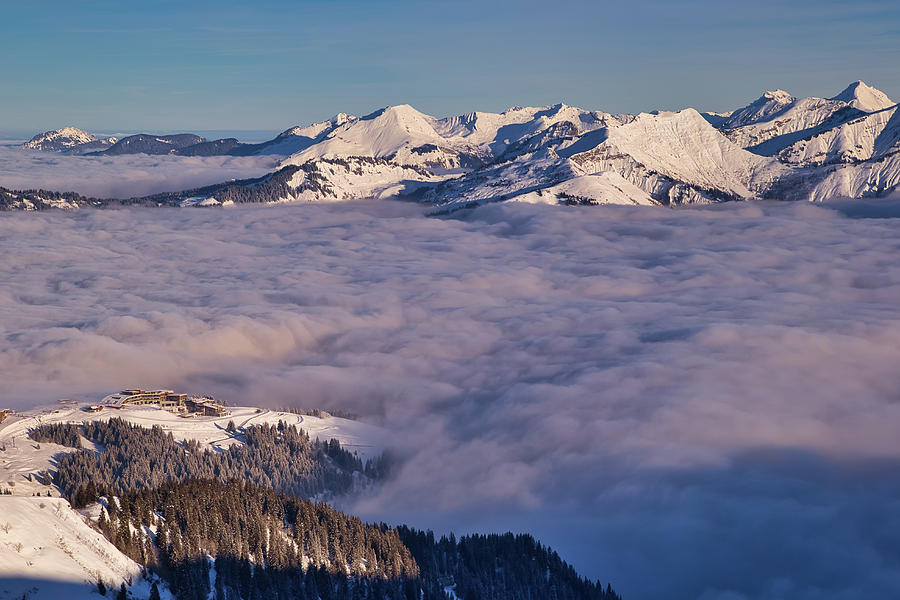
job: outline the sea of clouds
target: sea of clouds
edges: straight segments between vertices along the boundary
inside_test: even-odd
[[[0,140],[0,186],[17,190],[41,188],[56,191],[73,191],[89,197],[110,198],[132,198],[163,192],[174,192],[235,179],[258,177],[277,169],[278,157],[269,156],[251,157],[214,156],[208,157],[154,156],[141,154],[112,156],[75,156],[58,153],[21,149],[21,141]]]
[[[587,575],[609,582],[627,599],[886,598],[900,596],[900,217],[896,204],[850,203],[837,209],[801,204],[735,204],[703,209],[497,205],[463,213],[457,218],[425,218],[421,207],[397,202],[214,209],[143,209],[4,214],[0,219],[0,375],[3,403],[21,409],[68,396],[91,400],[128,385],[213,393],[236,404],[341,408],[388,427],[404,463],[379,492],[345,507],[367,518],[460,532],[509,529],[532,532]]]

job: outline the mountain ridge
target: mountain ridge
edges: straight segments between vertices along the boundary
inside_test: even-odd
[[[876,197],[896,190],[900,169],[891,157],[900,152],[900,115],[888,95],[858,80],[830,98],[799,98],[782,89],[765,92],[747,105],[725,113],[701,113],[692,108],[627,115],[578,108],[561,103],[540,107],[512,107],[500,113],[474,112],[443,118],[432,117],[407,104],[383,107],[359,118],[340,112],[327,121],[287,129],[270,141],[246,145],[231,139],[209,141],[182,135],[180,144],[163,136],[124,139],[98,154],[114,154],[124,147],[186,155],[275,153],[283,156],[277,171],[260,180],[227,183],[163,196],[132,199],[129,203],[159,203],[183,206],[213,206],[238,202],[337,201],[398,196],[445,208],[513,200],[566,204],[649,203],[669,205],[760,199],[823,201],[837,197]],[[7,207],[23,208],[25,200],[8,199]]]

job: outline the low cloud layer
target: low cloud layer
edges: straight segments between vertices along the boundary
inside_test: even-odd
[[[86,196],[106,198],[128,198],[163,192],[172,192],[237,179],[261,176],[273,170],[277,162],[274,157],[192,157],[135,155],[112,156],[71,156],[58,153],[24,150],[11,142],[0,142],[0,186],[10,189],[47,189],[57,191],[74,191]]]
[[[375,496],[348,507],[366,517],[446,530],[507,529],[533,532],[586,574],[610,582],[630,600],[666,597],[692,599],[895,597],[900,593],[900,509],[900,437],[900,279],[898,219],[896,209],[858,204],[839,210],[807,205],[740,205],[684,210],[613,207],[568,208],[521,205],[483,207],[456,219],[423,218],[419,206],[374,202],[213,210],[140,209],[4,215],[0,222],[0,373],[5,403],[21,408],[65,397],[96,398],[123,386],[159,386],[214,393],[234,403],[334,407],[354,411],[391,429],[406,460],[397,477]]]

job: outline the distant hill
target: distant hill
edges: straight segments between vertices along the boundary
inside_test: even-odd
[[[160,155],[173,154],[182,149],[207,142],[206,139],[194,134],[185,133],[171,135],[157,136],[146,134],[140,134],[124,137],[107,149],[100,151],[104,154],[116,155],[129,154],[139,154]]]
[[[113,137],[101,139],[83,130],[73,127],[65,127],[57,130],[53,130],[38,134],[23,145],[24,148],[52,152],[65,152],[78,154],[106,149],[118,141]]]

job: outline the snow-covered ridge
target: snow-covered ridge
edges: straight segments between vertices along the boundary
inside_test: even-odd
[[[496,159],[512,146],[558,124],[565,123],[580,134],[611,125],[618,125],[628,118],[559,104],[546,107],[513,108],[498,114],[479,112],[441,119],[429,116],[408,105],[389,106],[356,120],[351,120],[327,134],[322,141],[290,157],[284,164],[298,164],[317,159],[355,156],[388,159],[405,166],[427,167],[448,169],[477,167]]]
[[[880,159],[898,150],[891,101],[885,94],[858,81],[832,98],[798,98],[783,90],[769,91],[745,107],[728,113],[702,115],[693,109],[637,115],[613,115],[559,104],[545,107],[514,107],[502,113],[475,112],[438,120],[407,105],[388,107],[334,129],[320,141],[286,159],[282,165],[302,165],[306,173],[314,173],[328,184],[303,199],[321,200],[404,194],[446,208],[509,200],[572,202],[561,183],[586,176],[577,187],[585,193],[582,203],[633,202],[648,199],[622,190],[617,197],[605,184],[613,174],[639,190],[653,202],[672,204],[762,198],[818,200],[829,197],[825,190],[871,194],[887,193],[891,186],[852,185],[834,186],[834,176],[818,165]],[[343,167],[334,161],[355,161],[357,156],[377,160],[365,169]],[[399,173],[398,166],[424,169],[428,174]],[[882,181],[894,181],[890,174],[877,170]]]
[[[782,89],[768,91],[746,106],[727,113],[699,113],[693,109],[632,115],[617,115],[559,104],[541,107],[513,107],[500,113],[476,112],[443,118],[432,117],[407,104],[384,107],[360,118],[341,113],[326,121],[287,129],[269,142],[247,145],[228,139],[189,147],[201,152],[286,155],[269,183],[235,182],[226,192],[227,202],[220,197],[228,184],[145,200],[182,206],[218,206],[236,202],[333,201],[401,196],[448,209],[509,200],[591,204],[615,202],[677,204],[759,199],[824,200],[837,196],[876,196],[893,192],[898,175],[892,156],[900,150],[900,122],[894,102],[884,93],[858,80],[834,96],[799,98]],[[0,203],[11,208],[28,208],[22,198],[0,196]],[[854,167],[836,170],[835,164]]]
[[[767,182],[776,177],[781,168],[776,161],[758,156],[735,145],[719,133],[694,109],[686,109],[679,112],[665,112],[639,115],[633,122],[610,130],[609,137],[594,149],[572,158],[587,172],[615,171],[654,197],[669,204],[724,199],[747,199],[766,188]],[[668,189],[661,189],[664,177],[675,184]]]
[[[805,165],[818,165],[828,163],[853,163],[885,156],[900,150],[900,114],[896,105],[892,107],[865,114],[858,118],[814,134],[797,141],[778,153],[778,158],[784,162]]]
[[[811,136],[860,118],[867,114],[884,110],[895,104],[885,93],[858,81],[851,84],[840,93],[830,98],[796,98],[782,90],[768,92],[746,107],[733,111],[730,116],[716,125],[735,143],[762,155],[774,155],[801,139]]]

